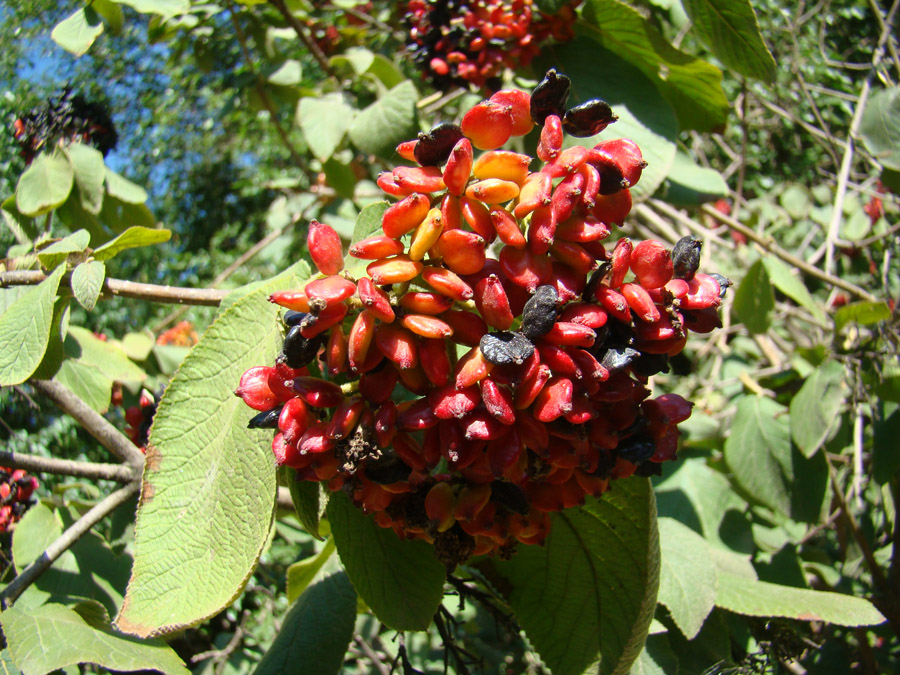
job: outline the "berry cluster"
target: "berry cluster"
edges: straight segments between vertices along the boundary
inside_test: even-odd
[[[142,390],[140,396],[139,405],[128,407],[125,412],[125,417],[127,424],[126,432],[133,443],[146,453],[146,446],[148,441],[150,428],[157,409],[157,402],[149,392]]]
[[[549,15],[538,11],[531,0],[411,0],[407,4],[405,16],[409,26],[408,48],[424,76],[438,89],[448,89],[455,86],[498,89],[502,71],[507,67],[526,67],[538,53],[542,42],[550,38],[562,42],[573,38],[574,9],[580,0],[565,5],[555,14]]]
[[[0,532],[6,532],[10,530],[12,525],[21,519],[27,509],[33,504],[32,495],[39,485],[36,478],[27,474],[24,470],[5,467],[0,467]]]
[[[43,148],[60,143],[79,142],[91,144],[105,155],[116,146],[118,135],[107,109],[103,104],[89,101],[67,88],[57,100],[49,99],[45,105],[35,108],[15,121],[13,127],[14,137],[21,147],[22,155],[29,164]]]
[[[183,320],[160,334],[157,338],[156,343],[160,345],[169,345],[185,347],[190,347],[198,343],[199,338],[192,322]]]
[[[370,262],[359,279],[345,271],[340,238],[330,226],[313,221],[309,227],[308,250],[321,275],[300,289],[274,293],[269,299],[285,308],[286,337],[276,365],[249,368],[235,393],[258,412],[249,426],[277,429],[272,448],[278,463],[296,469],[298,480],[326,481],[331,490],[343,489],[383,527],[434,543],[437,556],[450,567],[474,554],[510,554],[516,543],[540,544],[549,532],[549,513],[583,503],[586,495],[600,496],[612,479],[657,473],[660,462],[675,458],[679,424],[690,415],[692,404],[673,393],[648,399],[647,377],[667,369],[667,357],[683,350],[688,330],[706,332],[719,325],[716,310],[726,286],[724,278],[697,273],[701,242],[685,236],[671,252],[661,242],[620,239],[610,252],[602,243],[631,207],[629,187],[639,179],[644,163],[634,142],[619,140],[562,149],[563,135],[590,136],[615,119],[604,102],[594,101],[567,110],[568,79],[552,70],[533,92],[503,91],[467,111],[459,125],[443,124],[398,147],[398,153],[419,166],[402,166],[380,176],[377,184],[398,200],[383,213],[381,232],[352,244],[349,255]],[[537,154],[544,166],[531,172],[532,157],[498,149],[512,135],[524,135],[537,123],[542,125]],[[475,158],[472,145],[486,151]]]

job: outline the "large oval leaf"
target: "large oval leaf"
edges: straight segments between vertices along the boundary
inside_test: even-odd
[[[497,569],[512,585],[508,600],[527,636],[555,675],[580,675],[590,668],[601,675],[626,673],[642,649],[656,605],[660,563],[655,503],[649,480],[633,478],[616,483],[611,491],[598,500],[589,498],[585,506],[566,510],[553,516],[553,528],[544,546],[522,546],[510,561],[496,563]]]
[[[442,597],[445,574],[443,566],[435,558],[432,547],[423,541],[400,540],[393,530],[379,527],[372,518],[354,506],[344,493],[338,492],[331,495],[327,509],[327,514],[335,543],[342,562],[357,592],[382,622],[397,630],[423,630],[428,627]]]
[[[568,104],[572,106],[597,98],[608,102],[619,119],[597,136],[577,140],[579,144],[592,147],[599,142],[619,138],[629,138],[638,144],[648,165],[643,171],[640,180],[631,190],[633,200],[641,201],[653,194],[668,174],[676,153],[675,141],[678,127],[674,111],[661,97],[656,87],[640,70],[589,40],[578,39],[547,51],[544,66],[548,68],[554,65],[573,80]],[[595,67],[598,62],[604,64],[602,68]],[[590,59],[585,58],[586,53],[592,54]]]
[[[349,137],[357,147],[367,153],[384,156],[390,155],[398,143],[413,137],[415,133],[416,107],[419,95],[411,81],[404,81],[387,92],[379,99],[357,114],[349,130]]]
[[[881,164],[887,169],[900,170],[900,87],[895,86],[888,89],[878,91],[872,95],[867,104],[861,121],[860,132],[867,147]]]
[[[66,201],[74,182],[74,170],[68,158],[60,150],[52,153],[42,153],[36,157],[32,163],[19,179],[16,189],[16,206],[19,212],[27,216],[38,216],[58,207]]]
[[[692,22],[692,28],[722,63],[727,68],[747,77],[755,78],[768,82],[774,81],[775,71],[774,59],[763,41],[755,13],[748,0],[684,0],[683,5]]]
[[[232,393],[244,371],[255,365],[272,363],[281,344],[277,307],[265,299],[275,288],[263,286],[220,314],[182,364],[161,401],[150,436],[140,504],[135,527],[135,562],[126,597],[115,623],[120,630],[142,636],[171,632],[197,623],[217,613],[237,597],[249,577],[266,542],[274,513],[276,494],[276,470],[267,439],[246,426],[252,412]],[[281,280],[280,289],[297,286],[299,278]]]
[[[48,277],[35,287],[24,290],[16,289],[0,290],[0,295],[7,296],[10,304],[6,305],[7,298],[0,299],[0,386],[20,384],[30,377],[39,366],[47,348],[52,326],[54,304],[59,284],[66,270],[64,265],[59,267]]]
[[[583,14],[587,22],[584,32],[607,49],[636,66],[656,84],[662,94],[675,110],[681,130],[694,129],[701,131],[720,131],[724,129],[730,106],[721,85],[722,73],[715,66],[672,47],[653,25],[636,10],[617,0],[587,0]],[[606,66],[585,54],[584,59],[599,72]]]

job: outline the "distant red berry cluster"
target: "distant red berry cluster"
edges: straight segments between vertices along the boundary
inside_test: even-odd
[[[0,467],[0,532],[7,532],[15,522],[21,519],[27,509],[33,504],[32,495],[39,485],[36,478],[27,474],[24,470],[5,467]]]
[[[107,109],[102,103],[92,102],[66,88],[58,99],[48,99],[45,105],[37,107],[16,120],[13,126],[13,135],[21,147],[22,156],[30,163],[36,155],[44,149],[60,143],[80,142],[93,145],[105,155],[116,146],[118,135]]]
[[[406,17],[409,27],[408,48],[424,76],[438,89],[447,89],[456,86],[470,86],[498,89],[503,68],[525,68],[539,52],[541,44],[549,38],[564,42],[573,38],[574,9],[581,1],[570,2],[552,16],[538,11],[531,0],[412,0],[406,4]]]
[[[160,345],[169,345],[186,347],[190,347],[198,343],[198,336],[196,331],[192,322],[184,320],[174,326],[161,333],[157,338],[156,343]]]
[[[659,472],[659,463],[675,458],[679,423],[690,417],[692,404],[673,393],[649,399],[648,376],[667,370],[667,358],[683,350],[689,330],[707,332],[719,325],[717,308],[728,281],[698,272],[701,242],[686,236],[671,250],[656,240],[633,243],[624,237],[609,251],[602,242],[631,209],[629,187],[638,181],[645,164],[635,143],[623,139],[563,149],[563,135],[591,136],[616,119],[605,103],[596,100],[567,110],[568,78],[551,70],[534,92],[502,91],[470,109],[458,125],[444,124],[397,148],[411,164],[380,175],[378,185],[396,200],[383,214],[381,231],[352,244],[349,256],[369,261],[364,276],[346,273],[340,237],[330,226],[313,221],[309,230],[309,253],[321,274],[299,289],[274,293],[269,299],[289,310],[283,317],[287,332],[277,364],[250,368],[235,391],[257,414],[249,426],[276,429],[272,448],[278,464],[294,468],[300,480],[325,481],[331,490],[345,490],[357,505],[400,536],[431,541],[439,558],[451,567],[473,554],[510,554],[517,543],[540,544],[550,531],[549,513],[583,503],[587,495],[600,496],[614,479]],[[527,134],[536,122],[542,127],[537,153],[542,166],[532,172],[533,157],[499,149],[511,136]]]

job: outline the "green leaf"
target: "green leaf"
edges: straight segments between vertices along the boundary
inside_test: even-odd
[[[20,384],[30,377],[41,362],[48,345],[52,324],[54,305],[59,284],[66,268],[60,265],[49,277],[36,286],[19,295],[0,316],[0,386]]]
[[[328,537],[322,550],[310,557],[292,564],[286,570],[286,592],[288,600],[291,604],[305,592],[316,576],[335,551],[334,539]]]
[[[252,413],[233,392],[244,372],[254,365],[272,362],[281,346],[282,337],[277,318],[278,308],[267,301],[267,291],[258,291],[242,298],[215,319],[180,367],[161,400],[150,435],[140,503],[135,528],[135,562],[126,597],[115,623],[120,630],[143,636],[172,632],[198,623],[218,612],[240,595],[267,541],[275,510],[276,474],[269,442],[245,427]],[[295,287],[302,280],[288,279],[283,288]]]
[[[358,242],[368,237],[381,232],[383,215],[390,205],[387,201],[379,201],[368,205],[361,210],[356,220],[350,245],[351,247]],[[344,267],[347,272],[355,277],[363,274],[369,262],[348,255],[344,259]]]
[[[298,671],[298,665],[306,663],[309,671],[324,675],[341,673],[346,651],[352,638],[356,615],[356,594],[347,574],[342,571],[336,571],[321,577],[304,592],[285,617],[280,631],[263,659],[254,672],[255,675],[279,674]]]
[[[190,347],[185,347],[174,345],[154,345],[152,351],[161,372],[167,375],[172,375],[182,363],[190,351]]]
[[[124,16],[121,7],[113,0],[93,0],[91,7],[96,10],[110,30],[114,34],[119,34],[123,28],[124,22]]]
[[[304,98],[300,100],[297,110],[297,122],[303,132],[308,145],[318,159],[323,162],[330,158],[340,145],[353,120],[354,110],[346,103],[340,93],[332,93],[319,98]]]
[[[129,228],[112,240],[94,250],[93,255],[94,259],[100,261],[108,260],[116,255],[121,251],[126,249],[147,246],[168,241],[171,237],[171,231],[167,229],[160,229],[141,226],[134,226]]]
[[[851,322],[862,325],[871,325],[890,318],[891,312],[886,302],[880,301],[872,302],[862,301],[855,303],[847,304],[837,310],[834,314],[835,332],[839,332],[847,325]]]
[[[791,445],[789,414],[785,407],[770,399],[758,396],[744,396],[738,400],[737,409],[730,433],[724,445],[724,458],[735,480],[748,497],[775,511],[803,522],[816,521],[825,495],[828,477],[823,453],[807,459]]]
[[[722,74],[717,67],[672,47],[650,22],[634,9],[616,0],[589,0],[585,4],[583,15],[587,22],[584,32],[608,50],[636,66],[655,83],[658,89],[675,110],[681,130],[695,129],[699,131],[723,131],[731,107],[721,86]]]
[[[327,509],[327,513],[334,541],[345,569],[360,597],[382,622],[396,630],[424,630],[429,626],[443,595],[445,569],[434,556],[433,547],[421,540],[400,540],[393,530],[379,527],[372,518],[353,505],[343,491],[331,494]]]
[[[75,611],[60,604],[52,603],[22,611],[16,605],[0,614],[0,619],[10,652],[17,666],[27,675],[37,675],[80,663],[94,663],[113,670],[128,671],[151,669],[168,674],[186,674],[190,672],[171,648],[160,640],[144,641],[92,627]]]
[[[771,315],[775,305],[774,292],[770,283],[766,268],[761,260],[757,260],[748,270],[744,278],[740,283],[734,297],[733,310],[735,316],[746,328],[751,334],[761,334],[767,331],[771,322]]]
[[[100,413],[106,412],[109,408],[111,398],[112,380],[94,367],[88,366],[81,362],[71,359],[65,359],[55,375],[54,379],[66,386],[94,410]]]
[[[688,639],[693,639],[699,632],[705,620],[715,605],[715,592],[717,576],[716,568],[709,552],[709,546],[701,536],[672,518],[660,518],[658,522],[660,541],[661,559],[658,601],[667,607],[674,622]]]
[[[121,341],[121,345],[128,358],[134,361],[138,362],[146,360],[150,355],[155,344],[155,336],[147,329],[141,332],[134,332],[125,334]]]
[[[232,306],[240,299],[252,293],[263,293],[267,296],[273,292],[285,288],[285,283],[294,283],[298,279],[307,279],[311,273],[309,265],[306,261],[301,260],[289,267],[274,277],[250,283],[232,290],[227,294],[220,304],[218,313],[220,314]]]
[[[619,138],[629,138],[640,146],[648,165],[644,170],[640,181],[630,190],[633,200],[642,201],[654,193],[668,173],[676,152],[677,122],[673,109],[663,101],[655,85],[637,68],[588,39],[582,38],[545,50],[542,68],[557,67],[568,75],[572,82],[569,104],[573,105],[600,97],[611,105],[619,119],[599,135],[572,142],[591,148],[599,142]],[[604,63],[604,69],[595,68],[598,62]],[[584,59],[585,53],[592,53],[592,59]]]
[[[783,617],[805,621],[819,621],[845,626],[864,626],[882,624],[886,620],[868,600],[845,594],[799,589],[746,578],[721,572],[716,595],[716,604],[724,609],[748,616]]]
[[[79,193],[82,206],[84,210],[93,215],[98,215],[101,210],[104,194],[104,182],[106,175],[106,169],[102,153],[96,149],[88,145],[80,143],[74,143],[63,149],[70,159],[74,172],[74,181]]]
[[[147,199],[147,193],[143,188],[120,175],[111,169],[107,167],[105,178],[107,192],[112,196],[123,202],[130,204],[143,204]]]
[[[71,230],[85,229],[90,233],[91,245],[96,246],[106,241],[109,237],[99,217],[85,211],[82,205],[80,196],[77,190],[73,190],[66,201],[55,211],[55,215]],[[105,198],[102,207],[106,207],[110,199]]]
[[[74,170],[68,158],[60,151],[39,154],[19,179],[16,189],[16,205],[19,212],[26,216],[36,216],[44,214],[62,205],[68,197],[74,182]]]
[[[801,306],[807,309],[820,321],[825,321],[825,315],[820,305],[812,296],[801,279],[791,273],[791,269],[779,259],[773,256],[764,256],[762,260],[772,285]]]
[[[713,169],[702,167],[694,162],[690,156],[683,152],[677,151],[672,162],[667,176],[661,186],[659,196],[666,201],[677,205],[694,206],[725,197],[729,191],[728,186],[721,174]]]
[[[328,185],[333,188],[339,196],[348,199],[352,199],[358,179],[352,166],[344,163],[332,157],[323,163],[323,170]]]
[[[844,366],[836,361],[828,361],[823,366],[816,368],[790,402],[790,423],[791,435],[799,450],[807,457],[811,457],[825,442],[836,423],[840,424],[840,412],[845,399]]]
[[[190,0],[116,0],[116,2],[126,5],[141,13],[159,14],[164,17],[172,17],[181,14],[187,13],[190,9]]]
[[[16,205],[16,199],[15,195],[9,195],[0,205],[2,212],[3,218],[7,225],[13,232],[20,231],[25,238],[31,240],[36,239],[39,233],[33,218],[26,216],[19,211]]]
[[[894,403],[878,402],[879,416],[873,424],[873,445],[872,449],[873,465],[873,477],[881,485],[887,483],[893,475],[900,471],[900,455],[897,451],[896,441],[900,436],[900,407]]]
[[[327,499],[320,484],[313,481],[302,481],[296,479],[296,471],[286,467],[285,474],[288,487],[297,516],[306,531],[316,539],[322,539],[319,530],[319,521],[324,512]]]
[[[659,576],[659,550],[655,505],[649,480],[632,478],[616,482],[613,488],[600,499],[589,498],[583,507],[569,509],[551,516],[552,528],[544,546],[522,546],[511,560],[495,562],[497,570],[513,585],[507,599],[529,640],[555,675],[580,675],[589,669],[599,675],[627,672],[641,651],[655,610]]]
[[[146,379],[146,373],[138,366],[130,360],[122,347],[116,344],[98,339],[91,331],[79,326],[70,326],[66,340],[66,355],[106,375],[109,379],[124,382],[141,381]]]
[[[299,61],[292,59],[288,59],[267,77],[267,81],[272,84],[280,86],[293,86],[298,84],[302,79],[302,67]]]
[[[399,143],[413,137],[416,131],[416,104],[418,100],[418,94],[412,82],[406,80],[391,89],[375,102],[357,114],[349,129],[350,140],[363,152],[383,156],[390,156]]]
[[[672,675],[679,672],[679,663],[677,657],[672,650],[667,635],[663,634],[649,635],[644,648],[638,658],[632,665],[629,675]]]
[[[42,249],[38,253],[38,257],[42,265],[47,269],[51,270],[66,261],[70,253],[80,253],[86,250],[90,241],[90,235],[87,230],[82,229]]]
[[[775,60],[763,41],[755,13],[748,0],[683,0],[683,6],[692,21],[692,28],[703,43],[707,45],[726,68],[746,77],[758,79],[768,83],[773,82],[775,77]]]
[[[362,75],[370,68],[374,60],[374,54],[371,50],[361,47],[351,47],[341,54],[337,54],[331,58],[332,65],[337,68],[346,67],[350,68],[357,75]]]
[[[104,26],[97,12],[92,7],[88,6],[79,9],[55,26],[51,33],[51,39],[64,49],[77,57],[86,53],[95,40],[104,31]]]
[[[70,303],[68,298],[58,296],[54,304],[50,335],[48,341],[48,345],[40,364],[30,377],[40,379],[52,379],[58,371],[65,357],[64,346],[64,340],[68,330],[70,311]]]
[[[92,311],[101,294],[106,273],[106,269],[104,263],[97,261],[91,261],[77,265],[73,271],[71,279],[71,286],[76,300],[88,311]]]
[[[863,114],[860,126],[860,133],[866,146],[884,168],[895,171],[900,171],[900,85],[877,91],[869,98]]]
[[[392,88],[400,84],[405,80],[405,76],[401,70],[390,60],[382,54],[375,54],[372,62],[366,72],[379,80],[386,88]]]

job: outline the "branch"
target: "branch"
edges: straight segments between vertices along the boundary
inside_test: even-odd
[[[323,70],[329,76],[335,78],[336,76],[327,58],[318,45],[306,32],[304,27],[300,22],[290,11],[286,6],[283,0],[270,0],[270,4],[274,6],[282,15],[286,21],[294,30],[301,41],[307,48]]]
[[[0,594],[0,606],[5,609],[11,604],[60,556],[101,520],[138,492],[140,487],[140,480],[135,480],[126,486],[110,494],[88,511],[59,537],[33,562],[20,573]]]
[[[135,477],[133,470],[127,466],[115,464],[85,462],[45,457],[22,453],[0,451],[0,465],[28,471],[32,473],[47,473],[86,478],[109,480],[120,482],[128,482]]]
[[[194,289],[134,282],[111,278],[104,280],[103,293],[104,297],[117,296],[141,299],[153,302],[211,306],[218,306],[229,291],[222,290]],[[37,270],[17,271],[0,272],[0,289],[10,286],[35,285],[40,283],[48,277],[44,272]],[[67,273],[62,282],[71,288],[71,273]]]
[[[708,215],[725,224],[732,229],[742,234],[768,252],[788,263],[810,276],[817,278],[867,301],[876,302],[877,298],[863,289],[834,275],[827,273],[782,249],[770,236],[760,236],[755,231],[730,217],[705,204],[700,209]],[[655,204],[657,200],[650,200]]]
[[[140,476],[144,462],[144,454],[125,435],[102,416],[91,408],[63,384],[50,380],[31,380],[30,384],[37,390],[49,398],[64,412],[68,414],[81,424],[98,442],[129,466],[134,477]]]

